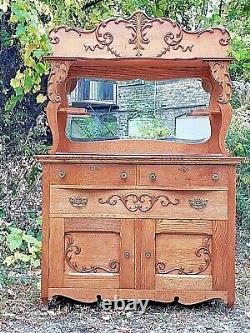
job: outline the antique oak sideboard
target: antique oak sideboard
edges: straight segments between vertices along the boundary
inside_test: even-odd
[[[61,26],[53,29],[49,35],[53,53],[46,59],[52,64],[48,84],[48,98],[47,115],[53,138],[53,143],[49,155],[42,155],[37,158],[43,165],[43,240],[42,263],[42,301],[46,305],[53,296],[60,295],[84,302],[94,302],[99,297],[112,300],[115,296],[124,299],[147,299],[170,303],[176,299],[183,304],[192,304],[219,297],[231,307],[235,303],[235,168],[240,159],[229,157],[225,145],[225,139],[231,116],[230,98],[232,89],[228,69],[231,58],[226,56],[230,37],[228,32],[221,28],[212,28],[194,32],[185,31],[179,24],[167,18],[149,18],[139,10],[128,18],[110,18],[91,30]],[[158,81],[188,78],[201,80],[204,88],[211,96],[207,107],[195,111],[207,117],[211,128],[211,135],[205,140],[195,142],[183,140],[125,138],[76,140],[67,135],[68,121],[75,116],[91,119],[91,115],[87,109],[74,107],[69,103],[69,97],[81,77],[108,80],[139,80]]]

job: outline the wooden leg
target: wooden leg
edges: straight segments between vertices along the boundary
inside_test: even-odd
[[[49,302],[48,298],[41,298],[42,302],[42,309],[43,311],[47,311],[49,306]]]
[[[232,295],[228,295],[227,306],[227,307],[232,309],[233,308],[234,308],[235,303],[235,299],[234,295],[230,294]]]

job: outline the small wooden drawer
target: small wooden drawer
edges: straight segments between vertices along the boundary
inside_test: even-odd
[[[185,191],[139,190],[118,190],[91,190],[63,189],[51,186],[50,194],[51,200],[50,212],[52,215],[77,216],[91,215],[94,216],[110,216],[119,218],[126,217],[130,218],[135,217],[146,217],[172,219],[218,219],[227,220],[227,191]]]
[[[79,164],[81,165],[73,164],[56,164],[50,166],[50,183],[56,185],[70,185],[103,186],[101,185],[113,186],[136,185],[136,170],[135,166],[129,165],[107,164]]]
[[[168,188],[172,188],[211,187],[218,188],[223,187],[227,187],[228,183],[227,170],[227,166],[215,165],[171,165],[164,166],[160,165],[141,165],[139,173],[139,185],[152,186],[163,186]]]

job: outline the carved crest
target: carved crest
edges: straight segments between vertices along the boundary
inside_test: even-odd
[[[127,19],[119,17],[111,18],[102,22],[94,30],[85,30],[81,28],[72,28],[63,26],[52,29],[49,35],[50,42],[51,42],[54,56],[59,56],[97,58],[143,57],[158,58],[181,58],[210,57],[225,57],[228,43],[229,45],[230,36],[227,30],[217,27],[191,32],[185,30],[176,22],[168,18],[151,18],[141,11],[137,11]],[[65,49],[61,46],[65,44]]]

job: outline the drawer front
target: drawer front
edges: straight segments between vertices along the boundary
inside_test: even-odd
[[[92,190],[62,189],[51,186],[51,200],[50,213],[56,215],[84,215],[101,216],[124,217],[161,217],[173,219],[227,219],[227,191],[171,191],[149,190],[145,191],[139,190]]]
[[[170,188],[176,188],[180,187],[184,188],[197,187],[227,187],[228,183],[227,172],[227,167],[218,165],[206,165],[202,166],[190,165],[170,165],[166,166],[156,165],[141,165],[139,173],[139,184],[147,186],[166,186]]]
[[[136,181],[136,167],[131,165],[93,164],[82,164],[78,165],[70,164],[56,164],[50,166],[50,180],[51,184],[64,185],[87,185],[99,186],[104,185],[111,186],[118,185],[122,186],[127,185],[135,185]]]

